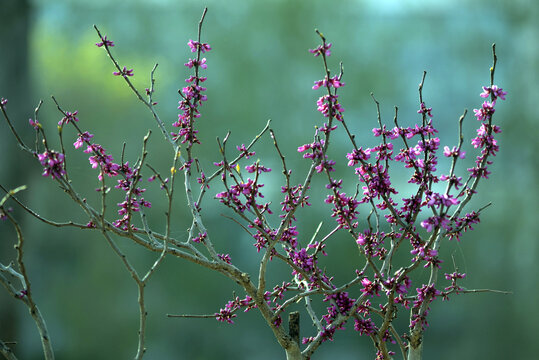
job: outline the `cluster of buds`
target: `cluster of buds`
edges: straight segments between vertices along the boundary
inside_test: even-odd
[[[212,49],[207,43],[201,43],[198,41],[189,40],[188,45],[192,52],[197,52],[197,59],[190,59],[184,65],[190,69],[194,69],[194,74],[185,80],[189,85],[182,88],[179,92],[182,98],[178,108],[181,112],[178,116],[178,120],[172,124],[179,129],[177,133],[172,133],[174,140],[180,140],[182,144],[187,142],[190,146],[195,143],[199,143],[197,136],[198,131],[194,129],[195,119],[200,117],[199,107],[207,100],[207,96],[202,93],[207,89],[201,85],[207,78],[199,75],[199,70],[207,68],[206,58],[200,58],[200,54]]]

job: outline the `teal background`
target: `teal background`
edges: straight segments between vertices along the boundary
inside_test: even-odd
[[[94,139],[118,159],[125,140],[127,157],[132,164],[140,153],[141,141],[149,128],[154,132],[149,143],[149,162],[165,174],[170,167],[170,152],[150,115],[119,78],[112,76],[113,67],[103,50],[96,47],[95,23],[117,45],[112,49],[120,64],[135,69],[134,83],[141,90],[148,86],[150,69],[159,62],[155,97],[161,117],[168,125],[177,119],[177,90],[190,73],[183,65],[192,54],[185,43],[194,38],[204,5],[209,7],[202,38],[214,48],[207,55],[207,96],[199,123],[201,146],[196,153],[207,173],[219,159],[215,138],[232,131],[229,147],[246,143],[270,120],[298,183],[308,164],[295,150],[312,139],[313,126],[323,123],[314,103],[321,93],[310,89],[314,81],[323,78],[321,62],[306,51],[318,45],[317,28],[333,43],[330,68],[337,73],[339,60],[343,62],[345,87],[339,91],[347,122],[363,146],[376,144],[370,129],[376,126],[376,111],[370,92],[380,101],[383,121],[392,125],[395,105],[399,107],[399,123],[409,125],[419,120],[417,87],[424,69],[427,73],[423,96],[433,113],[443,146],[456,144],[456,121],[466,107],[469,111],[465,124],[467,158],[461,169],[471,166],[475,155],[469,142],[477,126],[472,109],[481,106],[481,85],[488,85],[492,42],[497,44],[498,63],[495,83],[509,91],[506,102],[498,101],[495,119],[504,132],[497,137],[501,150],[491,167],[492,176],[479,186],[479,194],[468,207],[470,211],[492,202],[473,232],[468,232],[459,244],[455,241],[444,244],[444,270],[453,271],[453,262],[468,275],[462,286],[513,291],[511,295],[487,294],[452,296],[449,302],[433,302],[424,347],[425,359],[480,359],[533,358],[539,349],[536,339],[539,328],[538,246],[537,118],[536,111],[539,57],[538,1],[389,0],[379,1],[176,1],[34,0],[24,7],[25,1],[0,0],[0,96],[9,99],[8,109],[20,132],[29,143],[33,133],[26,124],[40,98],[45,100],[39,117],[53,139],[60,116],[49,96],[54,95],[66,110],[79,110],[79,125],[95,135]],[[122,359],[134,356],[137,338],[138,314],[135,283],[98,233],[51,228],[14,209],[27,237],[25,254],[34,294],[49,327],[58,359]],[[229,279],[168,256],[147,288],[148,322],[146,359],[271,359],[285,356],[256,311],[240,315],[233,326],[208,319],[166,319],[166,313],[212,314],[240,291]],[[18,148],[4,121],[0,122],[0,183],[9,189],[25,183],[29,188],[21,197],[43,216],[59,221],[86,221],[81,211],[49,179],[41,177],[41,166]],[[206,221],[219,252],[229,252],[243,269],[255,272],[259,258],[244,231],[221,215],[228,210],[207,198],[205,205]],[[21,359],[42,359],[38,335],[26,309],[1,290],[0,295],[0,339],[19,341],[14,349]],[[359,337],[350,328],[320,348],[312,359],[340,358],[374,359],[370,339]],[[81,151],[68,150],[69,168],[77,190],[96,204],[97,175]],[[357,260],[354,245],[336,238],[328,247],[327,267],[343,282],[351,277]],[[324,181],[320,179],[313,184],[313,205],[299,225],[302,240],[307,242],[319,221],[325,219],[324,230],[332,227],[327,205],[320,202],[325,196]],[[267,138],[256,148],[258,157],[274,171],[268,175],[264,194],[277,205],[280,188],[279,160]],[[152,264],[156,257],[121,239],[117,241],[141,273]],[[164,230],[162,195],[155,185],[146,185],[152,203],[151,222],[159,232]],[[14,260],[14,232],[4,222],[0,226],[0,262]],[[173,235],[182,240],[190,223],[181,194],[175,208]],[[338,132],[333,144],[332,157],[343,167],[349,146],[342,132]],[[276,264],[273,284],[280,284],[287,274]],[[314,330],[304,316],[301,336],[311,336]],[[401,312],[400,332],[405,332],[408,313]],[[409,190],[404,180],[398,189],[405,194]],[[440,162],[439,171],[445,170],[448,163]],[[69,129],[66,140],[77,135]]]

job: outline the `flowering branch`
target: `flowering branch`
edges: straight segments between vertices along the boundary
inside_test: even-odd
[[[437,136],[432,107],[427,107],[423,94],[426,72],[422,76],[418,89],[420,121],[413,127],[399,126],[399,108],[395,107],[392,127],[383,122],[379,101],[370,93],[376,108],[376,127],[372,130],[379,143],[373,147],[359,146],[346,121],[338,93],[345,84],[342,62],[335,76],[330,69],[331,43],[316,29],[322,44],[308,51],[322,61],[322,79],[314,82],[312,89],[324,91],[315,104],[326,121],[315,129],[311,143],[300,145],[297,150],[311,164],[298,184],[269,122],[249,143],[230,149],[230,131],[223,139],[217,138],[220,157],[212,174],[206,175],[203,161],[195,157],[194,147],[199,146],[198,129],[202,106],[207,100],[202,73],[209,66],[203,54],[213,49],[202,41],[201,32],[207,9],[203,10],[196,39],[186,43],[195,56],[183,64],[193,72],[179,91],[179,119],[170,125],[176,129],[170,134],[157,112],[154,100],[156,63],[151,72],[145,99],[133,84],[134,70],[120,64],[110,51],[115,44],[94,26],[100,40],[95,46],[103,47],[115,67],[112,75],[122,77],[135,96],[148,108],[173,151],[166,174],[147,162],[149,131],[143,139],[141,156],[132,165],[125,158],[125,142],[119,163],[78,124],[79,112],[65,110],[53,99],[62,117],[58,124],[60,151],[54,150],[38,120],[39,104],[29,124],[36,130],[35,150],[26,146],[9,119],[4,98],[0,103],[1,110],[20,147],[37,158],[43,169],[43,176],[51,177],[88,217],[87,225],[50,220],[38,214],[10,193],[14,201],[34,217],[50,225],[99,231],[137,284],[139,312],[138,344],[135,359],[142,359],[145,353],[147,309],[144,288],[167,255],[192,262],[225,275],[243,288],[244,297],[234,296],[217,313],[202,315],[166,315],[170,317],[212,318],[231,324],[239,312],[257,309],[290,360],[307,360],[324,342],[329,341],[351,320],[356,334],[372,339],[377,359],[391,359],[398,347],[404,359],[420,359],[430,305],[436,298],[448,299],[453,294],[488,292],[507,293],[499,290],[467,289],[459,284],[466,275],[455,271],[444,275],[450,285],[442,289],[438,274],[443,262],[439,255],[444,239],[460,241],[460,236],[478,222],[484,207],[461,216],[464,209],[476,192],[481,178],[489,178],[488,166],[499,149],[494,137],[501,129],[491,122],[496,102],[507,94],[493,83],[497,59],[494,46],[490,86],[484,87],[480,97],[491,98],[473,112],[481,124],[472,143],[480,152],[464,183],[456,173],[456,162],[466,158],[463,147],[463,123],[467,110],[459,117],[457,146],[443,148],[443,155],[452,159],[448,172],[439,174],[437,167],[441,140]],[[235,264],[230,254],[218,252],[212,238],[221,234],[209,230],[202,215],[207,194],[216,182],[223,188],[214,197],[233,214],[222,214],[248,233],[260,258],[257,271],[248,273]],[[67,165],[68,147],[64,146],[63,126],[73,126],[77,132],[74,149],[82,148],[97,176],[101,198],[100,204],[92,205],[76,191],[70,179]],[[309,192],[316,176],[327,182],[325,203],[330,209],[329,215],[335,222],[327,232],[321,232],[322,220],[307,243],[297,226],[297,217],[304,216],[311,205]],[[266,173],[273,171],[260,160],[252,161],[256,144],[267,132],[272,141],[283,173],[279,211],[264,197]],[[331,253],[326,246],[333,241],[351,241],[358,250],[358,257],[351,263],[348,280],[336,279],[326,267],[321,266],[321,259]],[[167,202],[164,234],[152,230],[148,217],[153,215],[150,201],[145,198],[144,171],[152,173],[147,181],[159,184]],[[187,239],[183,242],[171,236],[176,183],[182,174],[187,205],[191,216]],[[347,165],[356,177],[355,181],[335,177],[338,161],[330,157],[330,140],[339,128],[343,128],[351,150],[346,156]],[[118,247],[116,238],[125,238],[156,254],[155,262],[141,276]],[[313,335],[300,337],[299,313],[291,312],[291,304],[305,302],[305,310],[315,329]],[[391,175],[399,164],[412,173],[407,183],[418,188],[401,195]],[[289,268],[290,276],[271,287],[269,265],[274,259]],[[409,332],[401,336],[394,321],[401,307],[410,311]],[[110,214],[109,191],[119,191],[125,200],[117,205],[117,216]],[[425,284],[415,275],[421,267],[430,269],[429,279]],[[21,283],[29,285],[21,259]],[[369,211],[364,221],[360,221],[360,211]],[[288,311],[288,329],[281,323]],[[0,343],[0,350],[7,355],[6,343]],[[12,268],[3,267],[4,271],[16,276]],[[442,182],[447,182],[444,191],[437,191]],[[409,250],[409,258],[397,255]],[[117,182],[113,189],[109,184],[111,178]],[[8,292],[16,294],[14,288],[8,284]],[[316,302],[327,310],[320,312]],[[278,211],[278,219],[271,214]]]

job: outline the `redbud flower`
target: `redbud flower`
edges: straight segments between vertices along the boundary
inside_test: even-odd
[[[454,272],[450,274],[449,273],[445,273],[444,275],[447,280],[451,280],[462,279],[466,277],[466,275],[467,274],[463,273]]]
[[[36,119],[34,122],[34,120],[30,118],[29,120],[29,124],[35,129],[38,130],[41,126],[41,125]]]
[[[370,318],[364,319],[357,317],[354,324],[354,329],[360,333],[360,335],[371,335],[376,334],[377,329],[375,324]]]
[[[223,261],[229,264],[231,264],[231,256],[230,258],[229,254],[217,254],[218,258],[219,258]]]
[[[51,150],[37,155],[40,162],[44,167],[43,176],[50,176],[54,179],[62,177],[66,173],[64,167],[64,154],[56,152]]]
[[[207,232],[203,232],[205,233],[199,233],[196,237],[191,240],[196,243],[204,242],[204,240],[207,236]]]
[[[113,41],[109,40],[107,40],[107,36],[104,36],[101,40],[103,41],[99,43],[94,44],[98,47],[103,47],[101,46],[109,47],[113,47],[114,45]]]
[[[444,153],[443,151],[444,156],[449,157],[459,157],[462,159],[466,158],[465,157],[465,152],[459,149],[455,146],[450,150],[448,146],[444,146]]]
[[[430,117],[432,117],[432,112],[431,114],[432,108],[426,108],[425,104],[423,103],[421,103],[420,106],[420,110],[419,110],[416,112],[422,114],[426,114]]]
[[[496,85],[492,85],[492,87],[484,87],[483,85],[483,92],[479,95],[484,98],[488,98],[491,94],[493,95],[495,99],[499,97],[500,99],[505,100],[505,96],[508,92],[504,92],[502,88],[498,88]]]
[[[315,81],[315,85],[311,88],[315,90],[321,87],[324,87],[328,85],[331,87],[337,88],[341,87],[345,85],[345,83],[341,82],[337,75],[332,78],[328,78],[327,75],[324,80]]]
[[[206,58],[204,58],[199,61],[198,61],[195,59],[188,59],[190,60],[186,63],[184,65],[190,69],[194,66],[198,66],[202,68],[202,69],[206,69],[207,67],[206,62]]]
[[[204,53],[207,51],[211,50],[211,47],[206,43],[201,43],[197,41],[189,40],[188,45],[191,49],[192,52],[194,52],[198,50],[200,47],[201,52]]]
[[[79,136],[75,143],[73,144],[76,149],[80,148],[85,142],[88,143],[89,141],[94,135],[91,134],[87,132],[82,133],[84,134],[79,134]]]
[[[478,121],[485,121],[491,118],[492,115],[495,111],[494,107],[494,103],[493,103],[486,101],[482,104],[482,109],[474,109],[475,116],[476,116]]]
[[[78,114],[78,111],[75,111],[72,113],[68,111],[68,112],[65,113],[65,115],[58,123],[59,126],[66,124],[67,124],[72,121],[78,122],[76,121],[80,120],[75,116]]]
[[[380,285],[377,283],[371,282],[368,278],[364,278],[360,281],[364,288],[360,290],[362,292],[371,296],[371,297],[375,295],[379,296]]]
[[[319,46],[315,49],[309,49],[309,53],[310,51],[316,57],[323,53],[327,56],[329,56],[331,55],[331,51],[328,49],[330,49],[332,45],[331,43],[327,43]]]
[[[113,75],[118,76],[122,75],[123,76],[134,76],[133,71],[133,69],[129,69],[129,70],[124,66],[122,70],[118,72],[113,72]]]
[[[427,232],[432,232],[433,229],[440,226],[444,228],[446,230],[450,230],[449,222],[447,215],[443,217],[435,216],[430,217],[420,223],[421,226],[426,229]],[[458,203],[457,200],[453,199],[447,199],[448,204]]]

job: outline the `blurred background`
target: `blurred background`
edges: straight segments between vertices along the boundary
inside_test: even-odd
[[[490,84],[491,43],[497,43],[498,62],[495,83],[508,91],[507,101],[498,103],[494,120],[504,131],[497,137],[501,150],[491,167],[490,180],[480,183],[478,196],[469,204],[468,211],[493,203],[482,215],[480,223],[460,241],[443,244],[444,272],[452,272],[455,267],[468,274],[462,286],[512,291],[511,295],[487,293],[454,296],[447,302],[433,302],[424,347],[425,359],[530,359],[539,352],[537,337],[539,329],[538,229],[537,95],[539,59],[539,2],[532,0],[431,0],[265,1],[81,0],[0,0],[0,96],[9,99],[8,109],[15,126],[28,143],[32,141],[33,131],[27,124],[40,98],[44,100],[39,120],[48,130],[49,140],[57,149],[56,124],[61,117],[49,96],[54,95],[66,111],[79,110],[79,126],[95,135],[94,139],[119,160],[125,140],[125,157],[133,164],[140,154],[142,137],[152,129],[148,162],[165,174],[171,166],[171,154],[151,116],[120,79],[112,76],[113,66],[103,50],[94,45],[98,40],[93,24],[117,44],[112,50],[122,66],[134,69],[133,81],[140,91],[149,86],[149,72],[157,62],[155,99],[162,119],[169,125],[177,119],[178,90],[191,73],[183,65],[192,54],[185,43],[196,38],[198,21],[205,5],[209,7],[202,38],[214,48],[207,55],[207,100],[198,124],[202,145],[195,152],[207,174],[220,159],[215,139],[231,131],[230,146],[248,143],[270,118],[279,142],[298,183],[309,164],[295,150],[312,139],[313,126],[323,123],[314,103],[322,92],[310,90],[314,81],[323,78],[322,62],[306,51],[320,44],[314,29],[319,28],[333,45],[329,65],[334,74],[343,61],[345,87],[339,91],[347,122],[363,147],[376,144],[370,129],[376,126],[376,109],[369,92],[381,103],[382,121],[392,126],[395,105],[399,107],[399,123],[410,126],[419,120],[417,88],[424,69],[427,73],[423,98],[432,109],[442,145],[456,145],[456,123],[465,108],[469,111],[464,123],[467,157],[458,170],[471,167],[476,153],[469,143],[478,125],[471,110],[482,105],[481,86]],[[14,214],[21,221],[26,239],[25,256],[36,299],[47,322],[58,359],[125,359],[135,355],[138,323],[136,287],[127,271],[97,232],[53,228],[34,220],[15,207]],[[169,319],[167,313],[210,314],[220,310],[238,289],[230,279],[168,256],[147,288],[147,359],[273,359],[285,356],[256,311],[240,315],[231,326],[210,319]],[[19,150],[4,120],[0,122],[0,183],[9,189],[26,183],[28,189],[20,197],[41,215],[57,221],[87,221],[82,212],[49,179],[41,177],[41,166],[27,154]],[[206,222],[219,252],[228,252],[245,271],[255,271],[259,258],[248,236],[235,224],[221,215],[231,213],[209,197],[203,205]],[[38,334],[26,309],[1,289],[0,294],[0,339],[19,342],[13,347],[20,359],[42,359]],[[374,359],[371,340],[357,336],[349,323],[348,330],[320,348],[313,358]],[[325,265],[340,284],[351,278],[359,264],[355,245],[344,234],[329,243]],[[312,202],[320,204],[304,211],[298,227],[301,243],[309,240],[320,220],[325,231],[333,227],[326,204],[324,182],[321,177],[313,183]],[[92,203],[97,204],[97,173],[88,166],[87,154],[69,148],[68,163],[75,188]],[[257,156],[274,171],[266,176],[265,196],[278,207],[281,177],[278,159],[268,138],[256,146]],[[153,202],[149,220],[157,231],[164,231],[164,197],[156,184],[146,183],[147,198]],[[7,223],[0,224],[0,262],[15,260],[15,234]],[[123,240],[117,240],[141,274],[156,257]],[[180,194],[174,210],[173,236],[185,240],[190,217]],[[350,148],[341,129],[334,138],[333,157],[342,167]],[[272,286],[287,279],[285,270],[272,264]],[[406,185],[406,175],[395,168],[395,176],[403,179],[397,200],[413,191]],[[347,191],[354,192],[355,178],[349,170],[343,174]],[[315,331],[304,315],[301,336],[312,336]],[[406,332],[407,312],[400,311],[399,333]],[[64,138],[75,140],[77,134],[69,129]],[[447,171],[448,162],[440,161],[440,173]],[[428,272],[418,274],[418,282],[426,281]]]

